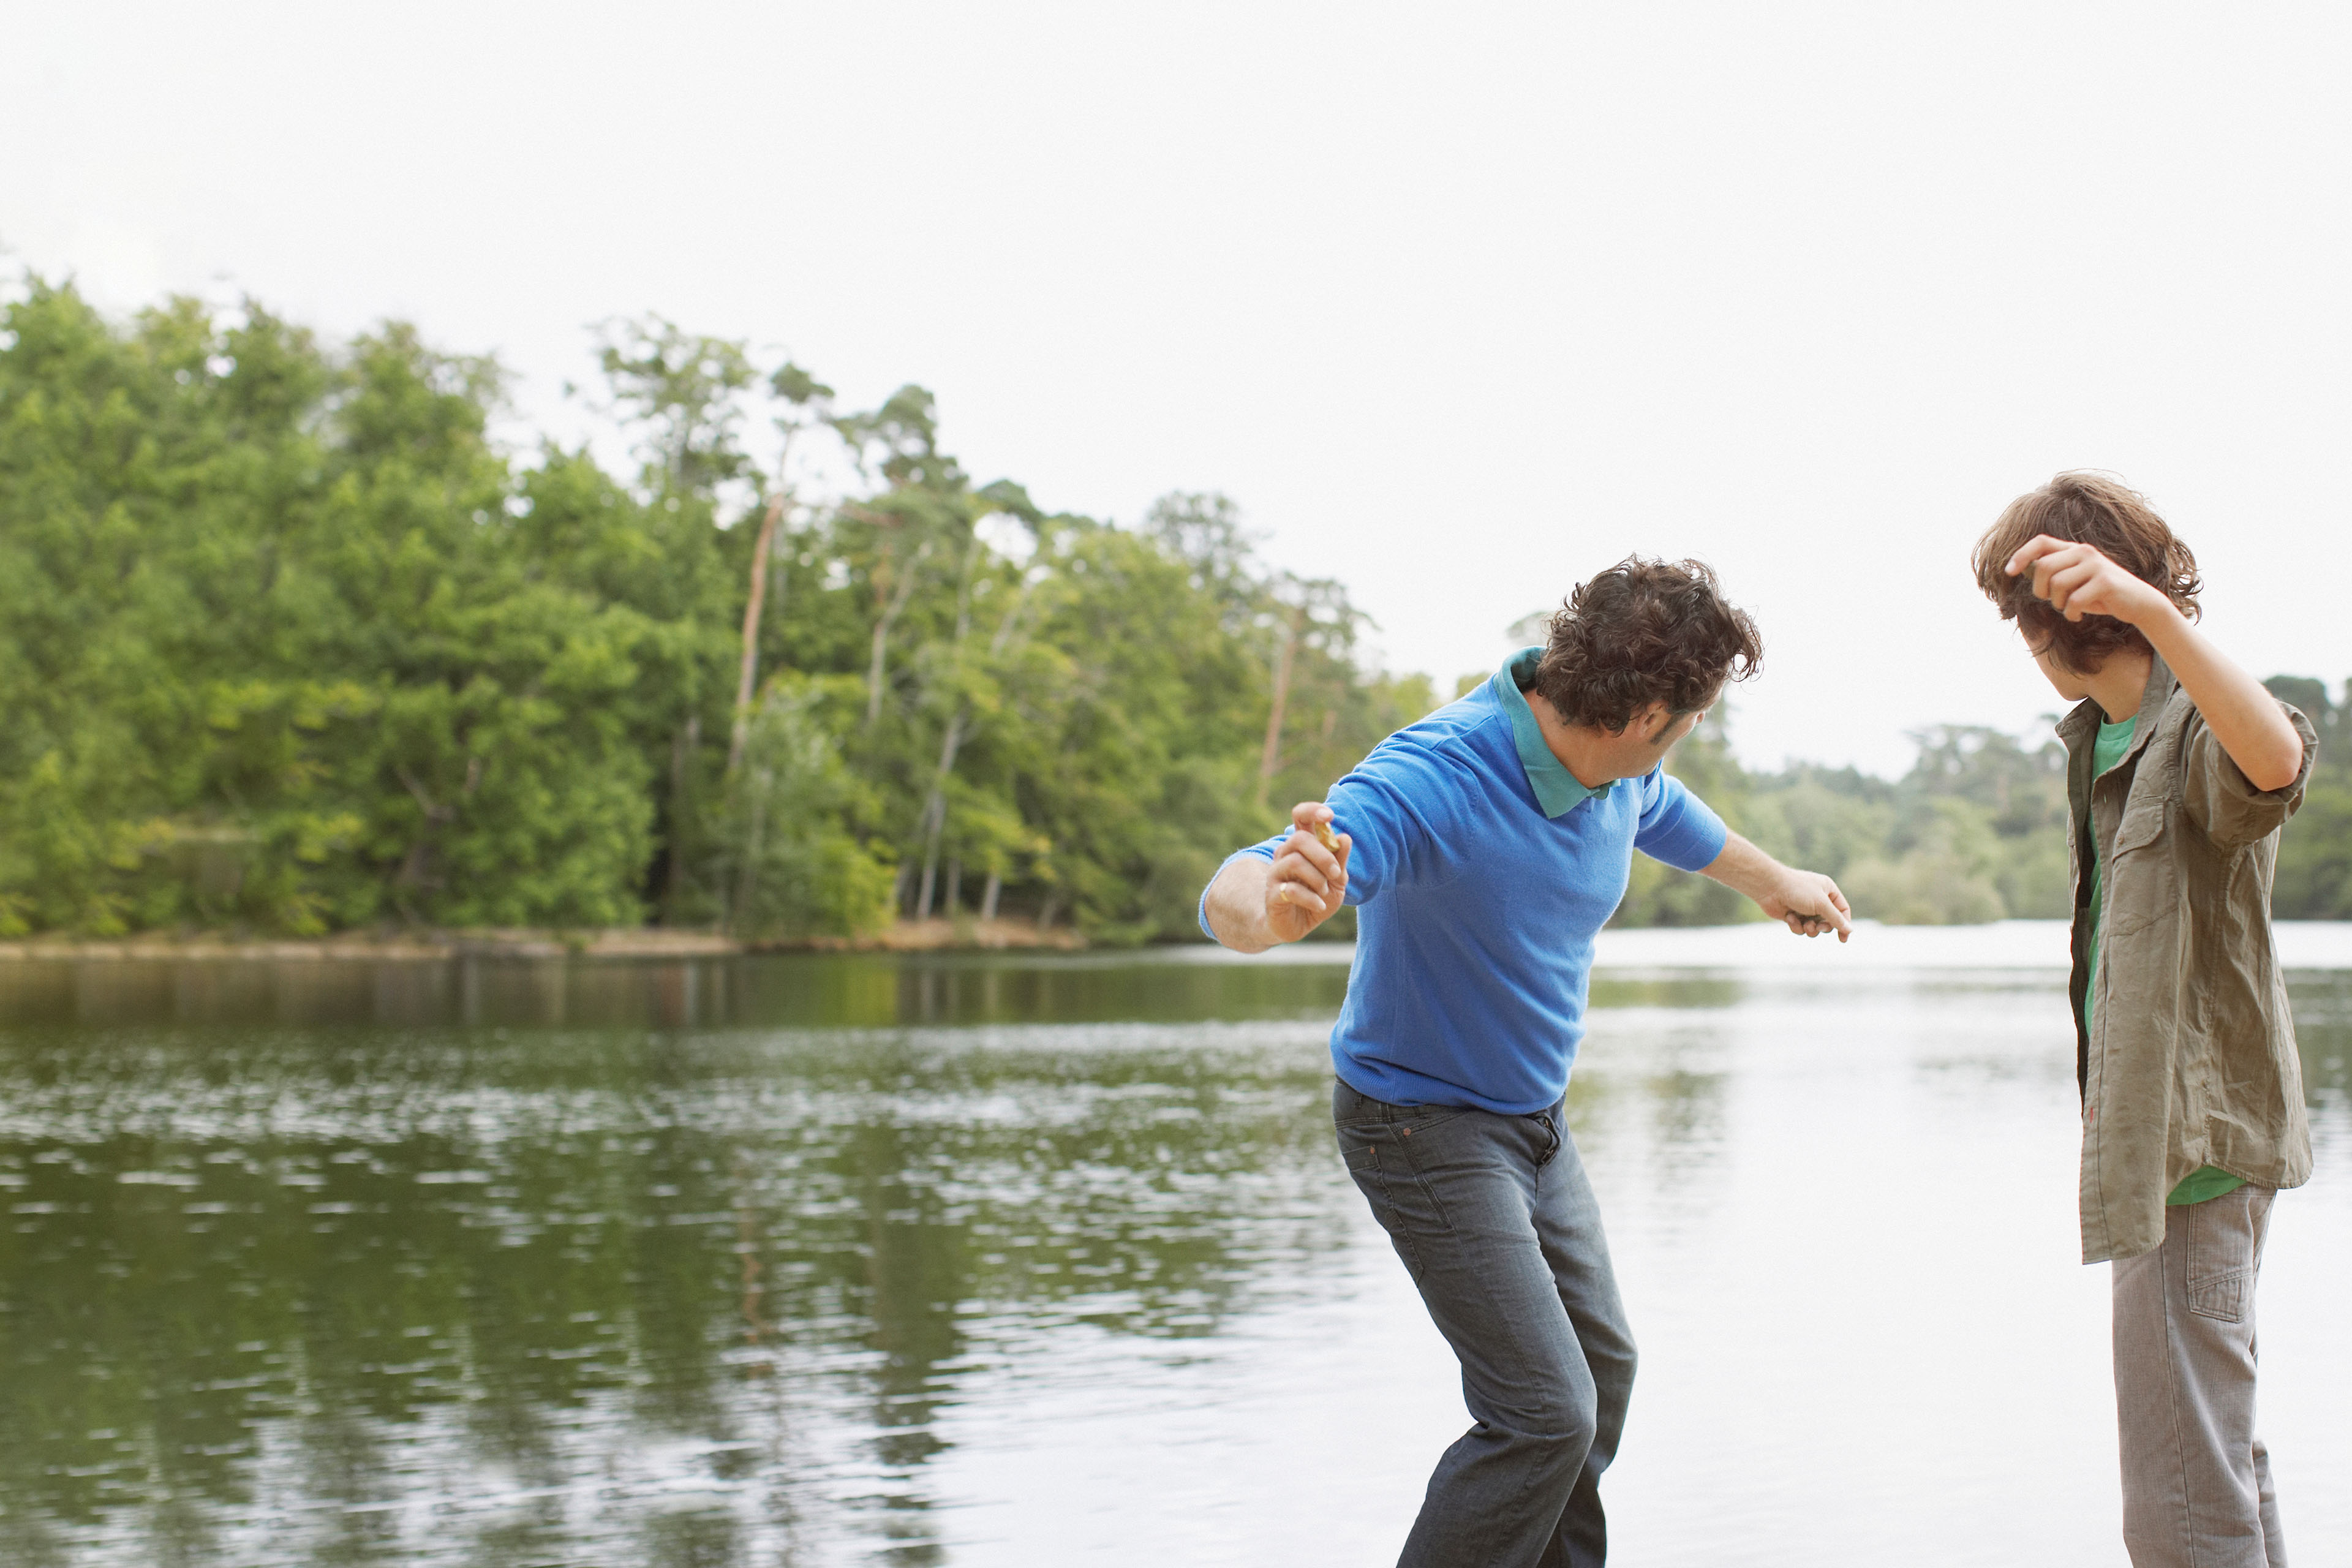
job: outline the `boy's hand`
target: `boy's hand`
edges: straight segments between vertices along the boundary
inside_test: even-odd
[[[2095,547],[2041,535],[2021,547],[2007,563],[2006,572],[2012,576],[2032,573],[2032,591],[2063,614],[2070,622],[2080,622],[2085,615],[2105,615],[2137,626],[2174,609],[2164,593],[2113,562]]]
[[[1321,802],[1301,802],[1293,808],[1293,833],[1276,853],[1266,886],[1265,914],[1266,922],[1278,942],[1297,942],[1335,914],[1344,902],[1346,867],[1353,841],[1349,836],[1335,834],[1328,826],[1336,814]]]
[[[1782,921],[1792,932],[1813,938],[1835,930],[1841,942],[1848,941],[1852,932],[1850,906],[1832,879],[1822,874],[1790,869],[1780,885],[1756,901],[1768,916]]]

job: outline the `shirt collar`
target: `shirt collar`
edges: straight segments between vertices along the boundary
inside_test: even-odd
[[[1608,796],[1615,780],[1595,788],[1583,785],[1552,753],[1519,685],[1522,679],[1531,681],[1545,649],[1537,645],[1519,650],[1509,658],[1488,683],[1497,704],[1509,718],[1518,755],[1538,804],[1547,818],[1558,818],[1589,798]]]
[[[2139,709],[2133,719],[2137,728],[2123,755],[2129,758],[2147,746],[2179,683],[2160,654],[2151,651],[2151,668]],[[2096,700],[2086,698],[2058,724],[2056,731],[2072,754],[2093,746],[2106,719]]]

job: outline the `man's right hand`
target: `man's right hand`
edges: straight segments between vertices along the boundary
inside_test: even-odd
[[[1322,802],[1301,802],[1292,809],[1293,831],[1274,858],[1265,894],[1265,918],[1268,932],[1278,943],[1298,941],[1336,913],[1343,903],[1347,880],[1346,867],[1353,841],[1346,835],[1336,835],[1337,853],[1322,842],[1316,829],[1334,820],[1334,811]]]

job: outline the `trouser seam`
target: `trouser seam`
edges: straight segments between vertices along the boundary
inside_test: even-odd
[[[2189,1568],[2197,1568],[2200,1555],[2197,1540],[2193,1500],[2187,1463],[2187,1442],[2182,1427],[2182,1395],[2179,1374],[2180,1346],[2178,1340],[2169,1286],[2169,1258],[2166,1258],[2159,1274],[2166,1348],[2165,1363],[2168,1416],[2171,1428],[2178,1484],[2179,1488],[2182,1539],[2186,1547]],[[2193,1241],[2184,1240],[2180,1258],[2183,1305],[2187,1305],[2189,1268],[2195,1250]],[[2184,1233],[2194,1228],[2196,1220],[2193,1214],[2185,1216]]]

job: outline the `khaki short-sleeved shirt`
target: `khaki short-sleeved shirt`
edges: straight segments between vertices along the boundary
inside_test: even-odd
[[[2137,1257],[2163,1242],[2166,1194],[2192,1172],[2209,1163],[2262,1187],[2296,1187],[2311,1174],[2311,1146],[2293,1025],[2271,932],[2270,899],[2279,829],[2299,805],[2316,755],[2316,732],[2303,713],[2281,704],[2305,744],[2301,775],[2282,790],[2257,791],[2223,750],[2160,657],[2155,660],[2131,744],[2120,764],[2093,781],[2091,754],[2102,715],[2095,702],[2082,703],[2058,727],[2069,752],[2070,844],[2074,886],[2073,995],[2084,1130],[2079,1188],[2084,1261]],[[2089,997],[2089,858],[2096,842],[2108,843],[2096,997]],[[2095,838],[2082,837],[2086,802]]]

